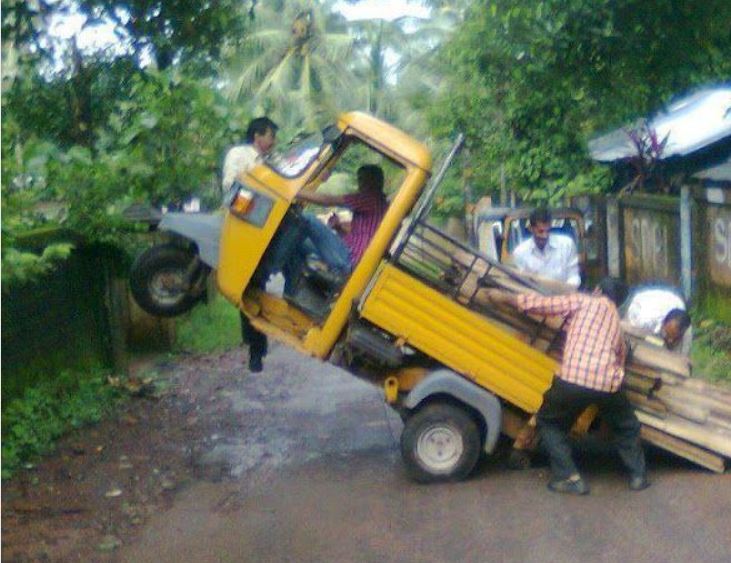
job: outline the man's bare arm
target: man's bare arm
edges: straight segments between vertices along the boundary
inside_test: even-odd
[[[488,299],[493,303],[498,305],[505,304],[517,308],[517,296],[510,292],[504,290],[491,288],[485,290]]]
[[[344,205],[345,199],[343,195],[332,195],[322,194],[315,192],[307,192],[303,191],[297,194],[296,199],[310,203],[312,203],[324,206],[340,206]]]

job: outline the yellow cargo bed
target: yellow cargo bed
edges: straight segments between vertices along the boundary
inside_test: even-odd
[[[473,381],[526,412],[536,412],[557,368],[556,361],[510,334],[483,316],[452,299],[426,283],[390,264],[385,264],[377,276],[377,280],[361,307],[361,315],[375,325]]]

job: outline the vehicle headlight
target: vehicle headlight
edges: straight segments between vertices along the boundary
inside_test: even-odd
[[[259,227],[263,226],[266,221],[273,206],[273,202],[272,198],[238,182],[234,182],[227,198],[227,204],[232,214],[241,219]]]
[[[248,212],[253,210],[255,202],[255,193],[243,187],[241,187],[235,192],[230,205],[231,210],[238,215],[246,215]]]

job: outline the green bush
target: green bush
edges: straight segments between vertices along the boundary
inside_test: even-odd
[[[241,344],[241,337],[238,310],[221,296],[217,294],[209,303],[195,307],[189,314],[179,318],[176,324],[176,336],[175,351],[182,352],[209,353],[229,349]]]
[[[8,478],[22,465],[52,450],[57,439],[72,429],[98,422],[110,412],[115,401],[119,396],[119,392],[106,384],[103,374],[98,371],[84,374],[64,372],[54,379],[28,389],[21,398],[12,401],[4,406],[2,414],[2,479]]]
[[[694,327],[694,339],[692,353],[693,369],[694,375],[713,381],[731,384],[731,327],[722,323],[707,319],[698,323],[697,327]]]
[[[42,135],[43,123],[35,128],[28,127],[29,112],[38,105],[31,90],[25,90],[22,82],[15,83],[11,95],[3,96],[2,159],[2,253],[3,287],[36,278],[69,254],[70,247],[57,245],[41,256],[16,247],[16,240],[28,231],[51,225],[67,229],[89,242],[110,244],[132,253],[137,230],[124,219],[123,212],[130,204],[143,202],[156,206],[179,206],[191,196],[201,197],[205,208],[218,206],[220,197],[217,175],[225,148],[244,137],[243,125],[250,118],[243,108],[226,101],[211,83],[170,68],[167,72],[148,70],[130,76],[125,91],[129,93],[110,105],[102,121],[96,123],[85,144],[69,144],[71,140]],[[57,77],[46,86],[62,90],[68,85],[64,77]]]

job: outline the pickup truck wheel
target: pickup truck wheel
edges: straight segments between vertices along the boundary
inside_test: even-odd
[[[172,317],[180,315],[190,310],[200,299],[202,294],[193,294],[190,286],[200,285],[201,277],[207,274],[207,268],[201,264],[199,268],[193,275],[191,284],[185,282],[188,271],[196,257],[193,252],[172,244],[153,246],[141,254],[133,264],[130,275],[130,290],[137,304],[145,311],[153,316]]]
[[[461,407],[446,403],[433,403],[427,405],[406,419],[405,425],[401,438],[401,452],[409,474],[418,482],[456,481],[466,478],[474,467],[479,457],[481,440],[477,422]]]

